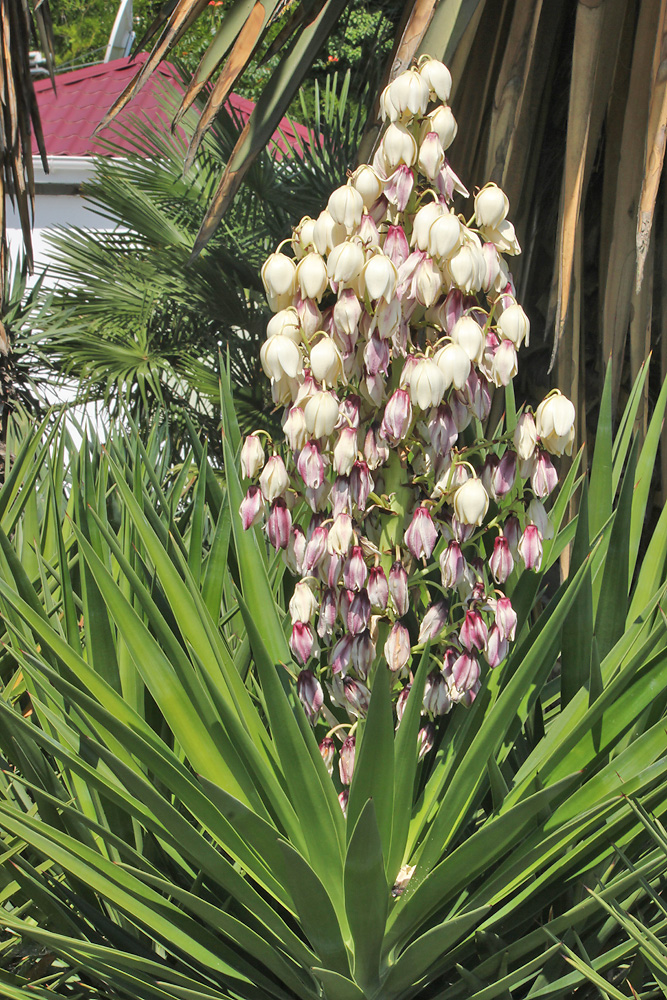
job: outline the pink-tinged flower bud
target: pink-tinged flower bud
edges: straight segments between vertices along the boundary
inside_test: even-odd
[[[295,308],[300,326],[298,343],[301,343],[302,337],[309,341],[315,332],[323,328],[322,326],[323,320],[322,315],[314,299],[304,298],[298,293],[295,300]]]
[[[501,337],[509,340],[514,344],[515,348],[519,349],[524,340],[527,346],[529,342],[530,323],[523,309],[518,303],[514,302],[507,307],[501,314],[497,320],[496,325]]]
[[[303,411],[300,406],[294,406],[289,409],[286,419],[283,424],[283,430],[287,441],[292,451],[297,452],[301,450],[305,444],[308,438],[308,434]]]
[[[518,554],[522,559],[527,570],[532,570],[539,571],[541,565],[543,552],[542,549],[542,540],[538,529],[534,524],[529,524],[524,531],[517,545]]]
[[[388,229],[383,248],[385,254],[394,264],[398,269],[406,261],[410,253],[407,238],[402,227],[397,225],[392,225]]]
[[[489,498],[481,481],[477,478],[470,478],[460,486],[455,493],[453,503],[456,516],[459,521],[465,524],[480,526],[488,510]]]
[[[374,482],[371,476],[366,463],[361,461],[356,461],[353,466],[349,479],[350,496],[352,500],[362,512],[365,509],[368,498],[374,487]]]
[[[462,693],[472,688],[479,678],[480,672],[479,664],[476,658],[469,653],[465,651],[458,656],[452,666],[452,680],[458,692]]]
[[[432,411],[427,424],[428,436],[434,451],[439,455],[448,456],[458,437],[458,432],[453,421],[451,408],[447,403],[443,403]]]
[[[330,737],[326,737],[320,742],[319,747],[320,753],[330,776],[333,774],[333,767],[335,755],[335,745],[333,739]]]
[[[441,571],[441,577],[443,586],[449,589],[453,589],[459,586],[463,579],[466,564],[459,543],[455,540],[451,540],[447,547],[442,553],[439,560]]]
[[[418,159],[418,165],[422,174],[432,182],[434,181],[442,168],[445,158],[444,150],[437,132],[432,131],[426,134],[422,140],[420,145]]]
[[[360,239],[365,248],[375,247],[379,248],[381,240],[378,226],[372,214],[368,213],[364,213],[359,226],[356,231],[356,235]]]
[[[465,402],[468,407],[477,418],[483,422],[488,418],[491,407],[491,400],[488,385],[485,379],[481,378],[475,369],[471,368],[469,375],[463,388],[462,393]]]
[[[319,656],[319,651],[314,633],[310,625],[302,622],[295,622],[292,628],[292,633],[290,641],[290,648],[296,659],[304,665],[311,656]]]
[[[493,552],[489,561],[489,567],[494,579],[496,583],[501,584],[505,582],[511,573],[514,567],[514,562],[507,539],[501,534],[495,539]]]
[[[326,565],[326,583],[329,588],[337,588],[339,584],[342,570],[343,558],[338,554],[331,554],[330,552],[321,565],[320,574]]]
[[[260,440],[257,435],[251,434],[246,437],[242,448],[240,457],[242,474],[245,478],[254,479],[259,473],[263,467],[265,460],[264,451]]]
[[[428,722],[420,727],[418,734],[418,759],[421,760],[433,747],[435,739],[435,728],[432,722]]]
[[[492,478],[499,464],[500,460],[498,456],[494,454],[489,454],[485,460],[480,471],[480,478],[485,489],[490,496],[493,497]]]
[[[384,194],[388,202],[396,207],[399,212],[404,212],[410,198],[414,184],[414,174],[410,167],[402,163],[391,173],[386,182]]]
[[[518,372],[518,361],[516,349],[513,343],[507,339],[503,339],[494,354],[491,363],[490,369],[491,379],[496,387],[507,386]]]
[[[430,606],[426,612],[421,624],[418,640],[419,644],[425,642],[429,639],[434,639],[440,634],[447,624],[448,620],[448,607],[444,600],[440,600]]]
[[[340,674],[344,676],[346,673],[351,661],[352,648],[354,637],[346,633],[342,638],[337,641],[332,650],[330,656],[330,666],[334,675]]]
[[[490,667],[495,668],[507,657],[509,647],[507,639],[503,637],[500,629],[494,624],[490,629],[485,653],[485,657]]]
[[[387,579],[384,571],[382,567],[378,565],[371,568],[369,577],[368,588],[368,592],[369,598],[373,607],[385,610],[388,602],[389,591]]]
[[[345,587],[351,590],[358,591],[365,586],[368,573],[361,546],[354,545],[344,565],[343,572],[343,579]]]
[[[517,616],[512,606],[510,599],[506,597],[501,597],[496,603],[495,622],[499,629],[502,637],[514,641],[517,622]]]
[[[441,671],[430,673],[426,679],[424,691],[423,706],[426,713],[435,716],[441,716],[447,714],[450,710],[452,705],[449,690],[449,686],[445,677]]]
[[[365,631],[355,636],[351,648],[351,663],[354,668],[362,679],[366,679],[373,663],[375,659],[376,649],[369,630]]]
[[[393,625],[384,647],[384,653],[387,665],[392,672],[396,673],[402,670],[410,660],[411,650],[409,633],[406,627],[399,622]]]
[[[452,169],[445,157],[445,162],[436,180],[436,187],[440,195],[449,203],[451,203],[454,193],[460,193],[466,198],[470,195],[467,189],[460,179]],[[440,132],[443,148],[447,148]],[[472,289],[467,289],[460,285],[469,294]],[[451,109],[443,109],[448,111]]]
[[[241,518],[243,529],[247,530],[261,521],[265,511],[265,503],[260,488],[256,486],[251,486],[248,490],[246,495],[241,503],[239,511]]]
[[[370,700],[370,690],[360,681],[356,680],[349,676],[345,676],[343,680],[343,691],[346,704],[346,708],[349,714],[355,716],[364,716],[367,714]]]
[[[390,360],[390,354],[388,342],[382,339],[377,335],[373,334],[368,341],[364,348],[363,357],[365,371],[368,376],[374,376],[387,373]]]
[[[434,359],[443,376],[446,389],[453,385],[457,389],[463,389],[471,371],[471,362],[465,351],[457,344],[449,343],[436,352]]]
[[[294,592],[289,603],[289,609],[291,620],[293,624],[297,622],[309,623],[312,619],[318,607],[318,603],[307,581],[301,580],[295,586]]]
[[[358,332],[359,322],[362,312],[361,304],[354,291],[346,289],[339,293],[338,299],[333,308],[333,319],[336,329],[349,337],[353,337],[352,348],[356,343]]]
[[[339,434],[338,440],[333,450],[333,468],[337,475],[349,476],[357,455],[357,428],[347,426],[342,428]]]
[[[277,455],[273,455],[268,460],[261,474],[259,484],[263,495],[266,501],[270,502],[284,495],[289,485],[289,478],[282,458]]]
[[[397,560],[393,564],[390,570],[388,581],[389,592],[399,617],[403,617],[407,613],[409,606],[408,578],[407,573],[401,562]]]
[[[367,629],[370,621],[371,611],[371,606],[367,591],[365,588],[356,593],[349,591],[353,595],[346,618],[346,622],[348,630],[352,635],[359,635]]]
[[[289,543],[292,523],[290,511],[283,499],[277,499],[272,503],[267,523],[267,532],[270,543],[275,550],[287,548]]]
[[[318,446],[315,442],[311,441],[306,443],[301,450],[297,462],[297,469],[306,486],[316,490],[321,485],[324,480],[324,462]]]
[[[354,768],[356,747],[356,739],[354,735],[346,738],[341,748],[339,756],[339,772],[341,782],[345,785],[349,785],[352,780]]]
[[[405,533],[404,539],[407,547],[415,559],[430,559],[438,538],[438,533],[428,509],[423,506],[418,506],[414,512],[412,520]]]
[[[392,445],[395,445],[406,436],[412,421],[412,407],[409,394],[406,390],[398,389],[392,395],[386,405],[379,434]]]
[[[328,199],[327,209],[336,223],[345,227],[348,233],[355,229],[360,223],[364,205],[363,197],[358,190],[349,183],[334,190]]]
[[[365,397],[372,405],[375,410],[379,410],[384,401],[385,378],[379,374],[374,376],[367,375],[364,379],[361,387]]]
[[[402,719],[409,696],[412,684],[407,684],[399,693],[396,701],[397,729]]]
[[[327,545],[328,533],[327,528],[323,525],[318,525],[313,531],[311,536],[307,543],[303,559],[303,571],[305,575],[311,575],[313,571],[322,561],[327,553]]]
[[[303,530],[298,526],[293,526],[291,530],[288,544],[285,555],[287,563],[292,573],[298,576],[302,575],[303,558],[305,553],[306,543],[306,539]]]
[[[550,458],[546,452],[538,450],[533,471],[531,477],[531,486],[537,497],[541,498],[549,495],[557,484],[558,480],[557,473]]]
[[[310,349],[310,362],[312,375],[318,382],[333,386],[337,385],[343,377],[343,361],[340,351],[331,337],[322,334],[319,339]]]
[[[481,615],[478,611],[472,611],[470,610],[466,612],[465,619],[460,630],[460,640],[463,646],[470,652],[475,648],[482,651],[486,645],[488,634],[487,627]]]
[[[449,404],[451,409],[453,422],[459,433],[466,429],[472,419],[472,415],[470,410],[466,404],[461,398],[460,392],[456,392],[450,397]]]
[[[350,395],[340,402],[339,407],[339,419],[337,423],[337,429],[349,428],[358,429],[360,424],[360,413],[361,401],[359,395]]]
[[[516,454],[512,451],[508,449],[503,456],[491,476],[491,494],[496,500],[501,499],[507,495],[513,487],[516,477],[516,471],[517,467]]]
[[[370,470],[374,470],[380,467],[388,460],[390,452],[383,440],[379,438],[379,428],[373,424],[368,430],[365,438],[363,451],[366,462]]]
[[[297,679],[297,694],[312,725],[318,715],[323,703],[323,694],[322,687],[312,671],[308,670],[302,670]]]
[[[513,441],[514,447],[520,459],[526,461],[532,458],[537,444],[537,433],[535,421],[533,414],[529,411],[524,411],[518,418],[513,437]]]
[[[339,416],[338,401],[335,395],[326,391],[316,393],[308,399],[304,409],[304,413],[307,429],[315,438],[326,437],[332,434]]]
[[[342,513],[349,512],[352,507],[352,502],[349,485],[349,478],[340,476],[335,479],[330,495],[330,501],[332,509],[332,515],[335,519]]]
[[[344,817],[346,818],[347,814],[349,799],[349,788],[346,787],[339,793],[338,798],[339,803]]]
[[[324,639],[332,634],[336,619],[337,609],[337,597],[336,592],[331,586],[325,589],[320,605],[320,611],[317,628],[317,632],[320,638]]]
[[[485,264],[485,270],[482,285],[482,290],[488,294],[495,286],[500,274],[500,267],[501,261],[496,246],[490,242],[484,242],[482,246],[482,253]]]
[[[304,495],[306,500],[314,513],[325,510],[328,505],[328,501],[330,490],[330,484],[325,480],[316,488],[306,487]]]

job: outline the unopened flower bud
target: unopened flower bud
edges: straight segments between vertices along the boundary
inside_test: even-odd
[[[426,507],[420,506],[414,511],[412,520],[405,533],[404,539],[407,547],[415,559],[430,559],[438,538],[438,533],[433,522],[431,515]]]
[[[406,627],[399,622],[393,625],[384,647],[384,653],[387,665],[392,672],[396,673],[402,670],[407,664],[410,658],[411,650],[409,633]]]
[[[414,174],[412,169],[405,164],[400,164],[389,176],[385,185],[384,195],[388,202],[395,207],[400,212],[404,211],[409,201],[414,185]]]
[[[346,617],[346,622],[348,630],[352,635],[359,635],[367,629],[370,621],[371,611],[371,604],[366,589],[362,588],[359,592],[354,594]]]
[[[305,623],[311,622],[318,607],[318,603],[309,585],[306,581],[302,580],[297,582],[292,596],[289,603],[289,611],[292,623],[293,624],[299,621]]]
[[[259,473],[263,467],[265,460],[264,451],[259,437],[254,434],[250,434],[246,438],[242,447],[240,456],[241,468],[243,476],[248,479],[254,479]]]
[[[455,494],[453,503],[456,517],[465,524],[480,526],[488,510],[489,498],[483,485],[478,478],[470,478],[458,488]]]
[[[392,395],[386,405],[381,426],[380,433],[391,445],[395,445],[406,436],[412,420],[412,407],[409,393],[402,389],[397,389]]]
[[[422,725],[418,733],[418,759],[421,760],[433,747],[435,740],[435,728],[432,722],[428,722]]]
[[[463,579],[465,567],[465,560],[462,554],[460,544],[455,540],[451,540],[441,555],[439,561],[441,572],[441,577],[443,586],[448,589],[453,589],[459,586]]]
[[[533,524],[529,524],[524,531],[518,543],[517,547],[518,553],[524,563],[526,569],[531,570],[539,571],[541,565],[543,552],[542,547],[542,540],[538,528]]]
[[[534,524],[538,527],[541,537],[548,540],[554,537],[554,532],[553,526],[543,504],[537,499],[533,499],[529,504],[526,513],[527,521]]]
[[[389,594],[388,582],[384,571],[382,567],[378,565],[371,568],[369,576],[368,589],[369,598],[373,607],[379,608],[384,611],[387,606]]]
[[[349,785],[352,780],[354,768],[356,747],[356,740],[354,735],[346,738],[341,748],[339,758],[339,772],[341,782],[345,785]]]
[[[305,254],[314,248],[313,239],[315,220],[306,215],[300,221],[297,226],[293,228],[292,245],[297,259],[301,259]]]
[[[324,464],[320,450],[315,442],[309,441],[304,445],[299,454],[297,465],[297,469],[306,486],[316,490],[321,485],[324,479]]]
[[[429,639],[434,639],[440,634],[447,624],[448,620],[448,608],[445,601],[441,600],[429,606],[421,623],[418,640],[419,644],[425,642]]]
[[[537,444],[537,431],[534,417],[530,411],[524,411],[518,418],[513,437],[513,444],[518,456],[522,461],[526,461],[532,458]]]
[[[409,605],[408,578],[406,570],[400,561],[396,560],[391,567],[388,580],[389,591],[399,617],[403,617],[407,612]]]
[[[445,157],[444,150],[437,132],[433,131],[426,134],[422,140],[420,145],[418,159],[418,165],[422,174],[433,182],[443,166]]]
[[[355,635],[351,648],[351,664],[361,678],[366,678],[375,659],[376,652],[376,648],[371,637],[370,631],[368,629],[359,634]]]
[[[507,639],[502,635],[500,630],[495,623],[491,628],[489,632],[485,657],[490,667],[493,669],[499,665],[506,657],[508,652],[509,646]]]
[[[311,536],[306,545],[303,560],[303,572],[307,575],[311,575],[316,568],[323,560],[327,553],[327,547],[328,533],[327,528],[323,525],[318,525],[313,531]]]
[[[333,739],[330,737],[326,737],[319,743],[319,750],[329,775],[332,776],[333,772],[333,767],[335,755],[335,745]]]
[[[515,637],[517,622],[517,615],[512,606],[510,598],[502,597],[497,600],[495,610],[495,624],[499,629],[502,636],[508,640],[513,641]]]
[[[425,683],[423,702],[424,711],[429,714],[435,716],[441,716],[447,714],[451,708],[451,701],[448,683],[441,671],[429,673]]]
[[[350,490],[350,497],[360,510],[365,510],[366,505],[368,498],[374,487],[374,481],[370,474],[367,464],[361,461],[355,461],[349,478]]]
[[[259,484],[263,495],[266,501],[270,502],[279,497],[283,496],[289,485],[289,478],[282,458],[277,455],[273,455],[268,459],[260,477]]]
[[[285,554],[288,566],[293,573],[300,576],[302,571],[303,559],[305,553],[306,541],[303,531],[299,526],[292,526],[287,548]]]
[[[490,367],[491,379],[496,387],[507,386],[518,372],[518,361],[516,349],[513,343],[507,339],[503,339],[494,354]]]
[[[370,470],[377,469],[387,461],[389,457],[389,450],[387,446],[379,436],[379,429],[372,425],[368,430],[364,442],[364,457]]]
[[[335,624],[337,611],[337,597],[336,592],[332,586],[325,589],[320,605],[320,612],[318,620],[317,631],[318,635],[323,639],[331,635]]]
[[[473,687],[479,679],[480,670],[478,661],[470,652],[464,651],[456,660],[452,666],[452,680],[458,692],[463,693]]]
[[[507,539],[502,534],[495,539],[493,552],[489,560],[489,567],[496,583],[501,584],[505,582],[514,568],[514,562]]]
[[[481,615],[478,611],[467,610],[464,622],[460,630],[460,640],[463,646],[470,652],[475,648],[479,650],[484,650],[486,643],[488,634],[487,627]]]
[[[409,253],[409,245],[403,229],[398,225],[389,226],[383,248],[384,253],[394,264],[398,268],[407,260]]]
[[[343,578],[345,587],[351,590],[359,591],[365,586],[368,574],[368,570],[363,555],[363,551],[360,546],[356,545],[352,547],[343,569]]]
[[[275,550],[287,548],[289,543],[292,524],[290,511],[283,499],[276,499],[271,506],[267,523],[267,532],[269,540]]]
[[[557,473],[550,458],[546,452],[538,449],[531,478],[531,486],[537,497],[542,498],[548,496],[553,490],[557,484],[558,480]]]
[[[251,486],[248,490],[240,506],[239,514],[240,513],[243,529],[247,530],[251,527],[261,522],[265,509],[265,502],[261,491],[258,486]]]
[[[322,687],[312,671],[308,670],[302,670],[297,679],[297,694],[303,706],[309,720],[312,724],[319,713],[323,703],[323,694]]]

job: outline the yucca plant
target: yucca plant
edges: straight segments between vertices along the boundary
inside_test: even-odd
[[[667,394],[664,390],[641,452],[633,444],[632,429],[647,372],[643,369],[615,438],[611,433],[610,378],[602,409],[589,487],[572,467],[551,513],[557,534],[546,546],[542,569],[519,577],[511,597],[519,613],[518,640],[505,665],[487,677],[474,704],[440,720],[435,750],[418,762],[418,732],[429,654],[413,665],[414,680],[400,727],[394,732],[385,667],[377,664],[368,714],[358,723],[356,759],[346,819],[292,681],[281,562],[267,556],[262,536],[242,530],[235,459],[241,442],[226,381],[222,401],[228,457],[222,484],[196,437],[181,467],[170,468],[167,436],[157,428],[145,444],[135,431],[114,433],[103,449],[91,438],[75,450],[65,428],[47,425],[27,434],[0,496],[1,599],[5,632],[0,740],[5,761],[0,819],[5,845],[2,924],[13,934],[40,945],[47,972],[29,983],[20,968],[1,974],[4,995],[17,998],[87,993],[110,998],[307,998],[568,996],[587,982],[586,971],[564,961],[573,952],[612,980],[637,950],[583,887],[595,887],[600,899],[632,905],[659,883],[665,855],[646,834],[630,795],[660,819],[667,807],[664,729],[667,630],[659,606],[666,587],[667,514],[663,514],[640,560],[639,539]],[[549,598],[545,576],[574,537],[571,576]],[[578,520],[565,525],[562,516],[579,481],[583,496]],[[617,849],[632,860],[632,870],[617,871]]]

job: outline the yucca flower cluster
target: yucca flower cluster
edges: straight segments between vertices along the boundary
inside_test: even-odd
[[[291,650],[301,668],[296,687],[310,720],[336,721],[324,693],[353,720],[367,711],[374,669],[391,670],[398,723],[409,691],[411,655],[428,641],[433,664],[424,695],[421,753],[433,744],[433,721],[459,702],[470,705],[480,687],[484,662],[493,669],[504,661],[515,635],[516,615],[502,587],[516,566],[538,570],[550,528],[544,502],[558,482],[552,456],[572,452],[575,410],[556,389],[535,410],[523,410],[512,434],[485,435],[493,390],[507,385],[517,372],[517,352],[529,338],[530,322],[520,306],[505,257],[520,253],[505,194],[493,183],[475,193],[473,215],[468,221],[452,207],[455,196],[470,196],[446,156],[458,128],[448,103],[452,78],[443,63],[423,56],[418,65],[397,77],[382,93],[381,110],[388,125],[371,164],[362,164],[332,195],[317,219],[302,218],[290,237],[264,262],[262,276],[272,315],[260,358],[276,405],[282,408],[287,460],[270,441],[267,455],[260,433],[244,441],[241,458],[243,476],[252,481],[241,507],[244,528],[263,522],[272,547],[282,550],[297,581],[289,607],[292,623]],[[339,772],[344,786],[352,779],[354,734],[340,747]],[[331,769],[335,742],[328,736],[320,747]]]

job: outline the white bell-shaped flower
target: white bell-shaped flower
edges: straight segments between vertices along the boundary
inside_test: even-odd
[[[308,216],[304,216],[293,230],[292,243],[296,259],[301,259],[305,254],[314,249],[313,236],[315,224],[315,220]]]
[[[459,345],[465,352],[471,361],[479,364],[483,355],[485,343],[484,333],[478,323],[470,316],[463,316],[457,320],[452,329],[451,334],[452,343]]]
[[[293,380],[302,370],[302,357],[299,348],[291,338],[281,334],[276,334],[265,341],[260,351],[260,360],[265,374],[272,379],[280,381],[286,377]]]
[[[416,245],[419,250],[426,251],[428,250],[430,230],[435,221],[442,217],[445,211],[442,205],[436,201],[432,201],[421,206],[414,216],[411,241],[411,245]]]
[[[362,248],[358,242],[346,241],[333,248],[328,257],[327,268],[329,279],[334,282],[348,284],[354,281],[359,277],[365,262],[365,256]]]
[[[314,378],[321,383],[326,383],[331,386],[336,386],[343,376],[343,360],[339,350],[331,337],[324,335],[311,347],[310,356],[311,371]]]
[[[382,139],[381,146],[382,154],[389,173],[393,172],[401,163],[411,167],[417,158],[417,144],[415,138],[402,124],[391,123]]]
[[[505,193],[494,183],[489,183],[476,194],[474,203],[475,207],[475,215],[478,226],[496,229],[506,217],[509,211],[509,201]]]
[[[330,213],[325,209],[320,214],[315,222],[313,229],[313,240],[316,250],[323,256],[330,252],[334,247],[341,243],[346,239],[347,233],[345,227],[335,222]]]
[[[310,434],[317,438],[331,435],[338,419],[339,413],[339,405],[337,399],[330,392],[322,391],[311,396],[305,406],[304,413],[307,428]]]
[[[489,497],[480,479],[476,477],[471,477],[458,488],[454,496],[453,504],[456,517],[463,524],[480,526],[487,512],[489,504]]]
[[[457,389],[462,389],[467,381],[471,368],[471,362],[469,356],[458,344],[448,343],[435,354],[434,359],[444,377],[446,389],[453,385]]]
[[[296,281],[303,298],[314,299],[319,302],[328,286],[328,279],[326,263],[320,254],[315,252],[308,252],[300,261],[296,269]]]
[[[448,69],[441,61],[428,57],[423,60],[419,67],[420,74],[429,86],[431,100],[437,99],[444,103],[448,101],[451,93],[452,81],[451,73]]]
[[[421,130],[421,137],[425,136],[429,132],[436,132],[439,137],[443,150],[447,150],[454,140],[458,130],[458,126],[455,118],[449,106],[440,106],[423,119]]]
[[[362,291],[366,293],[371,300],[377,300],[381,298],[388,302],[392,300],[396,291],[398,273],[394,263],[386,256],[379,252],[372,255],[367,261],[362,270],[360,283]]]
[[[339,187],[331,194],[328,201],[327,208],[335,223],[345,227],[346,231],[350,233],[359,226],[364,208],[364,202],[362,196],[357,189],[348,183]]]
[[[507,307],[497,319],[496,324],[498,330],[501,336],[511,341],[518,350],[525,341],[527,346],[529,342],[530,322],[523,309],[518,303],[514,302]]]
[[[571,454],[574,438],[574,424],[576,414],[574,404],[557,389],[540,403],[535,414],[536,429],[542,446],[552,454],[559,455],[564,453]]]
[[[500,222],[497,228],[484,227],[480,229],[486,242],[493,243],[500,252],[513,256],[521,253],[521,248],[517,238],[513,224],[505,219]]]
[[[272,253],[263,264],[261,271],[262,280],[271,309],[275,312],[288,306],[295,292],[296,276],[296,267],[293,259],[281,253]]]
[[[301,328],[297,310],[293,307],[289,307],[275,313],[268,322],[266,327],[267,339],[277,335],[286,336],[296,344],[300,344],[302,340]]]
[[[368,209],[376,202],[382,192],[384,186],[383,182],[374,169],[368,164],[362,164],[355,170],[350,179],[350,184],[358,191],[362,198],[364,207]]]
[[[466,294],[471,294],[480,290],[484,279],[486,269],[483,255],[480,249],[473,244],[465,244],[454,254],[453,254],[446,264],[453,284]]]
[[[442,400],[445,389],[445,379],[438,365],[433,359],[425,358],[415,364],[411,373],[409,390],[411,402],[424,410],[428,409],[433,406],[438,406]]]
[[[446,260],[456,253],[461,245],[462,235],[462,229],[460,221],[457,216],[450,212],[443,212],[433,223],[429,230],[428,237],[427,250],[430,255],[441,260]]]
[[[389,86],[389,93],[391,104],[401,117],[419,115],[424,115],[430,99],[430,88],[428,83],[416,69],[410,69],[400,74]]]

